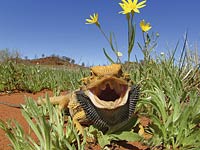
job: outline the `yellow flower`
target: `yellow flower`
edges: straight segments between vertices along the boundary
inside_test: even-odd
[[[98,18],[98,13],[94,13],[92,17],[92,15],[90,15],[90,19],[86,19],[86,24],[94,24],[99,25]]]
[[[138,0],[132,0],[134,1],[130,0],[122,0],[122,3],[119,3],[119,4],[123,10],[124,11],[119,12],[123,14],[134,13],[140,13],[139,9],[145,7],[146,6],[145,2],[146,4],[146,0],[143,1],[138,3]]]
[[[140,23],[140,27],[143,32],[147,32],[148,31],[152,28],[150,24],[151,23],[146,23],[145,20],[142,20]]]

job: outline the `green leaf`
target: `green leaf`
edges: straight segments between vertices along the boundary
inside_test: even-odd
[[[138,134],[131,131],[124,131],[122,132],[109,135],[112,136],[118,140],[124,140],[133,142],[136,141],[140,141],[142,139]]]
[[[41,143],[43,142],[43,138],[41,133],[38,128],[38,125],[33,122],[28,114],[28,113],[23,110],[22,109],[22,113],[25,119],[28,123],[29,125],[32,129]],[[37,123],[39,123],[38,121]]]
[[[104,54],[106,57],[110,62],[111,63],[115,63],[112,59],[107,53],[104,47],[103,50]]]
[[[112,50],[116,55],[117,52],[118,51],[114,48],[112,38],[112,33],[110,33],[110,37],[109,42]],[[113,34],[114,36],[114,33]]]
[[[166,129],[163,124],[160,120],[156,115],[150,115],[150,117],[152,121],[152,122],[155,126],[157,128],[154,128],[154,132],[155,130],[157,134],[161,135],[164,140],[166,140],[167,136]]]
[[[138,45],[141,50],[143,50],[142,46],[138,41],[137,43]]]
[[[113,137],[108,135],[98,134],[98,139],[97,137],[99,145],[103,148],[104,147],[109,144],[110,144],[111,141],[115,139]]]
[[[142,139],[138,134],[131,131],[125,131],[121,132],[113,134],[105,134],[104,136],[102,132],[98,132],[98,143],[99,143],[101,147],[103,147],[111,143],[111,141],[115,140],[117,141],[121,141],[119,140],[124,141],[124,140],[128,141],[132,141],[132,142],[136,141],[140,141]]]
[[[199,140],[200,135],[200,131],[198,128],[197,130],[192,132],[189,136],[185,137],[181,143],[183,144],[183,147],[192,146],[198,145],[196,146],[200,147],[200,138]]]

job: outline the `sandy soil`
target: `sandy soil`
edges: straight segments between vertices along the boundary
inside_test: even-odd
[[[27,93],[20,92],[22,93],[5,94],[1,94],[0,92],[0,102],[6,102],[14,104],[22,104],[26,103],[24,101],[25,97],[31,97],[36,100],[41,96],[44,97],[47,92],[50,95],[48,96],[52,96],[54,94],[50,91],[43,91],[35,94]],[[15,108],[0,104],[0,120],[1,118],[4,122],[5,121],[9,119],[14,119],[19,122],[27,133],[28,133],[28,125],[22,116],[21,111],[19,108]],[[110,148],[114,150],[144,150],[148,149],[147,147],[138,142],[120,142],[113,144]],[[9,145],[10,143],[6,136],[4,132],[0,128],[0,150],[9,150],[11,149]],[[86,146],[86,149],[100,149],[98,145],[94,145],[92,144]],[[61,93],[64,94],[66,93]],[[34,138],[34,133],[33,136]]]

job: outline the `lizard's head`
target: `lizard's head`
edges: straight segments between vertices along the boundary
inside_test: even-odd
[[[77,91],[76,94],[77,99],[84,111],[88,120],[90,121],[97,127],[104,132],[109,131],[107,130],[113,131],[113,129],[117,131],[121,127],[130,119],[135,109],[136,104],[139,97],[139,85],[133,85],[128,74],[124,74],[122,71],[122,66],[119,64],[113,64],[108,66],[96,66],[91,68],[91,76],[87,77],[82,80],[84,84],[81,90]]]
[[[83,83],[85,84],[86,89],[86,93],[92,102],[97,108],[114,109],[118,107],[122,106],[126,103],[128,98],[128,94],[130,90],[130,78],[128,74],[123,74],[121,65],[119,64],[111,64],[113,65],[105,66],[96,66],[91,68],[91,76],[83,79]]]

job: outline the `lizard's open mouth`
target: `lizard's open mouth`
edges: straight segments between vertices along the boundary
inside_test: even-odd
[[[128,88],[127,85],[120,84],[112,80],[105,81],[95,87],[94,87],[89,90],[101,100],[108,101],[114,101],[120,98],[121,97],[123,97]]]
[[[107,77],[100,80],[93,85],[92,85],[87,89],[89,89],[87,93],[88,96],[91,100],[94,105],[99,108],[113,109],[120,106],[124,105],[127,101],[128,97],[129,87],[126,81],[123,80],[115,77]]]

